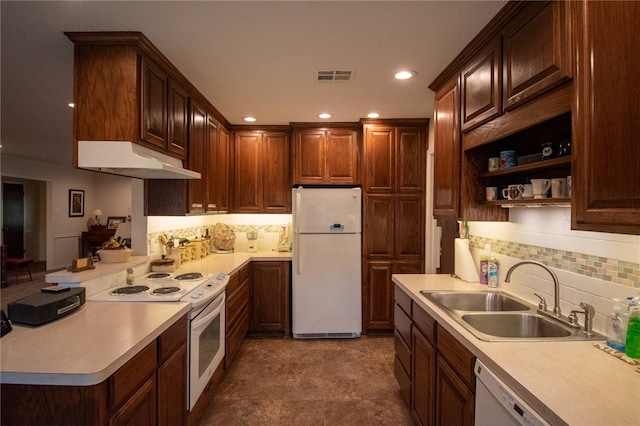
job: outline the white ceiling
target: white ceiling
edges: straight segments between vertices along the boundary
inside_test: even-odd
[[[431,117],[433,112],[433,94],[427,86],[504,5],[506,1],[353,1],[246,1],[72,1],[54,2],[1,0],[1,138],[3,154],[71,166],[72,112],[67,105],[73,99],[73,44],[64,36],[63,31],[142,31],[216,107],[232,124],[241,124],[244,115],[257,115],[259,125],[321,121],[316,114],[327,111],[334,115],[329,121],[354,122],[375,110],[383,118]],[[320,69],[353,69],[356,77],[349,83],[315,83],[314,72]],[[417,77],[408,81],[393,80],[393,74],[402,67],[417,71]]]

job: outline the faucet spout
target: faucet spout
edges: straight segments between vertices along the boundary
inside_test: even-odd
[[[512,272],[518,267],[525,264],[537,265],[547,271],[551,276],[553,280],[554,286],[554,305],[553,312],[554,316],[559,317],[561,316],[560,302],[559,291],[559,281],[557,275],[548,267],[541,262],[529,260],[525,260],[517,263],[512,266],[508,271],[505,278],[505,282],[510,282],[510,277]]]

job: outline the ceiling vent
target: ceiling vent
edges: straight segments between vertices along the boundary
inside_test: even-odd
[[[345,70],[320,70],[316,71],[315,76],[315,80],[319,83],[344,82],[348,82],[353,80],[354,75],[354,71],[349,69]]]

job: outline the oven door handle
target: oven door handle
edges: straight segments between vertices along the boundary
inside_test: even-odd
[[[218,315],[219,315],[224,307],[224,303],[226,298],[224,291],[221,295],[192,320],[191,326],[192,330],[195,330],[204,325],[205,325]]]

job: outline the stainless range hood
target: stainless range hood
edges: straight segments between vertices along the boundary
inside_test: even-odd
[[[135,143],[123,141],[78,141],[78,168],[91,170],[143,179],[197,179],[201,177],[200,173],[183,168],[181,160],[145,147]]]

